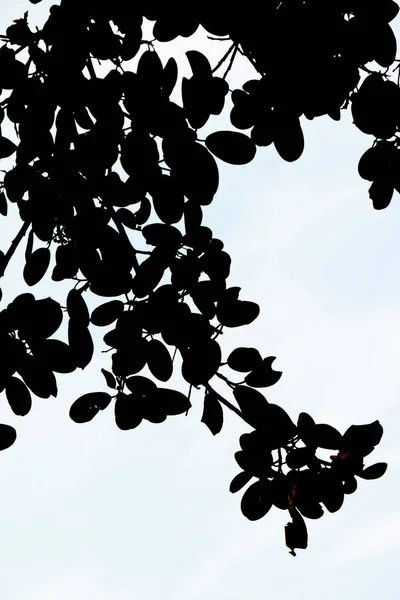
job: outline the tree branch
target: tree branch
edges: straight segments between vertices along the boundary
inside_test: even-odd
[[[241,411],[217,392],[214,389],[208,382],[204,387],[209,393],[213,393],[218,399],[221,403],[222,404],[228,408],[236,414],[249,425],[253,427],[246,419]]]
[[[30,225],[31,225],[30,221],[25,221],[22,226],[17,235],[12,242],[9,248],[4,257],[3,262],[0,268],[0,277],[4,276],[4,273],[9,263],[19,244],[28,230]]]

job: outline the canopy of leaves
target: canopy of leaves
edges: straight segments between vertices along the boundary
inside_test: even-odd
[[[156,5],[117,0],[110,2],[64,0],[50,8],[48,20],[34,32],[29,26],[27,13],[8,27],[0,53],[0,122],[7,119],[17,132],[14,140],[0,134],[0,158],[12,161],[1,182],[0,213],[6,217],[9,202],[17,206],[22,227],[8,250],[0,253],[0,274],[4,273],[17,247],[28,233],[23,274],[26,285],[32,288],[46,277],[52,263],[51,281],[71,282],[63,307],[52,298],[38,299],[31,293],[21,294],[0,311],[0,392],[4,390],[12,412],[23,417],[30,411],[33,397],[57,396],[56,374],[85,368],[95,355],[92,327],[109,327],[103,338],[110,357],[110,370],[101,369],[110,392],[94,391],[73,401],[69,415],[76,423],[86,423],[112,404],[117,427],[124,430],[137,428],[144,419],[156,424],[190,410],[192,387],[205,391],[202,420],[215,436],[223,427],[223,404],[251,426],[252,432],[241,436],[236,460],[243,471],[233,479],[230,489],[235,493],[256,478],[242,495],[241,512],[251,520],[261,519],[273,506],[290,512],[291,521],[285,528],[287,546],[293,551],[308,546],[305,518],[316,519],[341,507],[345,494],[355,492],[358,477],[375,480],[386,472],[385,462],[364,468],[364,459],[380,441],[382,430],[379,422],[349,428],[343,435],[329,424],[319,424],[302,412],[296,425],[282,407],[269,403],[259,389],[275,385],[283,374],[271,368],[275,357],[264,356],[255,348],[239,347],[224,360],[220,343],[225,329],[251,324],[260,313],[258,304],[242,299],[239,287],[228,287],[231,259],[224,246],[203,223],[203,212],[219,191],[219,159],[236,166],[251,162],[261,147],[272,146],[285,161],[297,161],[304,151],[303,118],[311,120],[323,115],[339,121],[342,111],[350,108],[355,126],[374,139],[372,147],[363,154],[358,165],[359,175],[371,183],[369,194],[375,209],[387,208],[395,190],[400,192],[398,134],[400,130],[400,90],[388,73],[396,58],[396,42],[390,24],[400,10],[393,0],[341,0],[336,2],[269,0],[247,13],[234,5],[221,17],[209,4],[170,14]],[[179,68],[172,56],[164,65],[157,54],[158,46],[201,30],[230,42],[229,49],[213,69],[205,55],[193,50],[186,53],[192,75],[181,80],[182,106],[171,99],[179,81]],[[227,77],[238,52],[245,56],[254,68],[254,79],[231,91]],[[229,97],[231,130],[213,131],[203,139],[198,131],[223,110]],[[169,381],[179,361],[186,392],[160,386],[142,372],[145,368],[160,383]],[[17,439],[14,428],[0,425],[0,449],[8,448]],[[213,377],[225,381],[233,397],[229,401],[211,386]],[[143,21],[152,23],[154,42],[142,39]],[[65,316],[67,340],[53,339]],[[337,452],[327,462],[317,455],[320,448]],[[100,303],[89,315],[86,298],[90,295]],[[106,61],[109,68],[105,77],[96,72],[97,63]],[[287,71],[295,56],[300,68]],[[240,376],[221,373],[227,367]],[[378,70],[365,67],[374,60]]]

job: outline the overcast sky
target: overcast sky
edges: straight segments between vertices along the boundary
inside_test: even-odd
[[[105,389],[99,370],[108,360],[98,352],[87,371],[59,377],[59,398],[47,400],[36,399],[31,413],[23,419],[13,416],[4,397],[0,409],[0,421],[16,426],[19,438],[14,446],[0,455],[1,524],[0,549],[0,596],[9,600],[226,600],[261,597],[276,600],[299,598],[332,600],[352,598],[397,600],[400,535],[399,483],[400,299],[399,255],[400,199],[396,195],[387,211],[375,212],[368,197],[368,184],[357,176],[357,161],[373,140],[352,127],[349,114],[338,123],[326,118],[303,122],[306,144],[304,155],[294,165],[283,162],[272,147],[259,150],[255,160],[244,168],[221,165],[221,189],[203,219],[223,241],[233,260],[230,284],[242,287],[241,298],[259,302],[262,314],[251,326],[224,334],[225,357],[234,346],[256,346],[264,356],[276,355],[276,367],[284,372],[281,381],[266,393],[268,400],[282,405],[296,421],[299,411],[311,412],[317,422],[328,422],[343,431],[352,424],[380,420],[386,432],[380,445],[368,461],[386,460],[390,467],[382,480],[363,482],[338,513],[309,522],[309,549],[290,557],[284,543],[283,529],[289,514],[274,508],[263,520],[251,524],[240,512],[240,495],[229,494],[229,482],[239,470],[233,458],[245,426],[227,410],[225,428],[215,439],[201,422],[202,402],[200,396],[187,417],[173,417],[160,425],[144,424],[134,431],[122,432],[115,427],[112,409],[98,415],[92,423],[79,426],[68,419],[69,405],[84,392]],[[35,6],[19,0],[1,7],[1,32],[28,8],[30,24],[43,22],[51,2]],[[16,256],[2,286],[7,301],[25,289],[20,279],[20,257]],[[234,74],[234,84],[253,74],[246,64],[239,64]],[[46,282],[33,289],[38,298],[58,292]],[[223,44],[215,42],[210,47],[215,64],[225,50]],[[9,219],[1,218],[2,240],[11,237]],[[215,119],[210,128],[225,126],[228,121]],[[175,56],[183,52],[184,43],[174,45]],[[173,384],[186,389],[177,376]],[[57,285],[62,295],[68,288]]]

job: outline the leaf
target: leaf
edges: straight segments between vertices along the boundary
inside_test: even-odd
[[[83,298],[81,293],[75,289],[72,289],[69,293],[67,297],[67,310],[71,321],[78,323],[82,327],[87,327],[89,324],[89,313],[86,304],[85,300]]]
[[[239,372],[249,372],[262,364],[262,357],[257,349],[253,348],[240,347],[232,351],[227,360],[228,366],[232,369]]]
[[[276,384],[280,379],[283,373],[279,371],[274,371],[271,366],[273,361],[274,363],[275,357],[268,357],[263,360],[261,366],[257,367],[246,376],[245,380],[247,384],[252,387],[269,387]]]
[[[192,406],[190,400],[183,394],[175,390],[164,388],[157,388],[157,395],[159,399],[164,406],[168,415],[179,415],[187,412]]]
[[[382,462],[380,463],[376,463],[364,469],[360,472],[356,474],[363,479],[370,480],[377,479],[383,476],[387,469],[387,463]]]
[[[259,392],[247,386],[239,385],[234,388],[233,394],[246,421],[255,428],[259,428],[263,426],[263,424],[267,422],[269,418],[269,404],[265,397]]]
[[[302,549],[306,549],[308,545],[308,535],[307,530],[304,519],[296,509],[293,509],[291,513],[292,518],[292,522],[287,524],[285,527],[285,540],[286,546],[290,549],[293,556],[296,556],[295,549],[297,548]]]
[[[379,444],[383,434],[383,429],[378,420],[377,420],[369,424],[363,425],[353,425],[344,433],[342,441],[341,451],[354,451],[357,453],[361,453],[362,456],[366,456],[375,446]]]
[[[268,513],[272,506],[272,499],[271,486],[268,480],[258,481],[252,484],[245,492],[242,498],[241,505],[241,511],[249,520],[253,521],[258,520],[265,516]]]
[[[208,136],[205,141],[207,149],[220,159],[228,163],[235,165],[241,165],[249,163],[254,157],[256,153],[256,146],[250,138],[244,134],[238,132],[226,131],[213,132]]]
[[[315,428],[313,433],[315,442],[318,447],[328,449],[334,450],[338,450],[341,446],[343,437],[335,428],[329,425],[325,424],[317,424]]]
[[[68,326],[68,337],[69,345],[74,355],[77,367],[83,369],[91,362],[94,351],[94,347],[92,337],[88,328],[83,326],[77,321],[70,319]]]
[[[274,125],[273,123],[274,132],[273,139],[275,147],[279,155],[287,162],[294,162],[302,155],[304,148],[304,138],[299,118],[293,115],[275,109],[273,115]]]
[[[55,339],[48,339],[39,344],[34,346],[34,355],[40,359],[53,371],[60,373],[72,373],[77,367],[74,355],[70,347],[62,341]]]
[[[99,306],[91,313],[91,323],[97,326],[105,326],[109,325],[115,321],[121,315],[124,310],[124,304],[119,300],[113,300]]]
[[[16,431],[13,427],[5,424],[0,424],[0,451],[7,449],[12,446],[15,441],[17,436]]]
[[[235,493],[239,491],[252,479],[253,475],[250,473],[243,471],[242,472],[235,476],[233,480],[231,482],[229,490],[231,493]]]
[[[15,415],[24,416],[31,410],[32,402],[30,393],[23,381],[15,377],[11,377],[6,386],[6,394],[8,402]]]
[[[2,190],[0,193],[0,214],[7,217],[8,209],[7,199],[5,194]]]
[[[105,409],[111,403],[111,396],[104,392],[93,392],[82,395],[72,405],[69,412],[69,415],[72,420],[77,423],[85,423],[91,421],[98,412]]]
[[[116,381],[114,375],[110,372],[103,368],[102,367],[101,371],[106,381],[107,386],[113,389],[117,388],[116,387]]]
[[[392,199],[394,191],[394,185],[390,178],[377,178],[372,184],[369,189],[369,196],[372,201],[375,210],[382,210],[388,207]]]
[[[239,300],[228,302],[224,300],[218,302],[216,316],[221,324],[228,327],[238,327],[250,324],[258,317],[260,310],[259,305],[253,302],[247,301],[239,301]]]
[[[148,342],[147,347],[147,363],[150,371],[154,377],[163,382],[165,382],[169,380],[173,372],[173,365],[171,357],[167,348],[161,341],[153,339]]]
[[[115,409],[114,411],[116,424],[120,430],[128,430],[136,428],[142,421],[143,417],[143,413],[141,404],[133,393],[128,395],[120,393],[117,397],[115,404]]]
[[[185,380],[189,383],[195,386],[205,384],[215,375],[219,368],[221,363],[221,350],[219,344],[214,340],[208,339],[192,344],[189,349],[185,351],[183,355],[182,374]]]
[[[0,159],[6,158],[10,156],[16,151],[17,147],[13,142],[3,136],[0,135]]]
[[[218,399],[217,395],[211,392],[212,393],[206,393],[204,399],[204,404],[203,413],[201,421],[207,426],[213,435],[217,434],[222,430],[223,422],[223,410],[221,405]]]
[[[18,366],[17,370],[26,385],[32,392],[32,393],[41,398],[49,398],[50,396],[57,397],[57,386],[56,379],[52,370],[40,359],[34,356],[26,355]]]
[[[42,279],[46,272],[48,268],[50,261],[51,256],[49,248],[40,248],[35,251],[27,258],[23,273],[24,279],[27,285],[31,286],[35,285]]]

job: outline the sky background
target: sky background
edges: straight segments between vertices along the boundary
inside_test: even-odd
[[[358,159],[373,141],[353,127],[348,113],[337,123],[325,118],[302,122],[306,141],[304,156],[294,164],[285,163],[271,147],[259,149],[254,162],[240,168],[220,164],[221,185],[213,204],[206,208],[204,220],[223,241],[233,260],[229,284],[242,287],[241,298],[259,302],[262,314],[251,326],[225,333],[222,346],[225,354],[239,345],[258,347],[263,356],[276,355],[276,367],[284,372],[281,381],[265,394],[270,401],[282,405],[295,421],[300,411],[310,412],[317,422],[328,422],[344,432],[350,425],[380,420],[386,433],[368,462],[387,461],[390,465],[384,478],[371,482],[360,481],[357,493],[347,497],[340,512],[309,522],[309,548],[293,558],[285,547],[283,529],[289,514],[274,508],[263,520],[251,523],[240,512],[241,493],[231,496],[228,485],[239,469],[232,455],[239,449],[238,438],[247,428],[236,416],[225,410],[226,426],[215,439],[201,422],[202,397],[196,397],[188,417],[172,417],[159,426],[144,422],[137,430],[122,432],[115,426],[112,408],[99,414],[90,424],[77,425],[68,418],[69,406],[84,392],[106,389],[99,369],[109,361],[98,352],[86,371],[59,377],[59,396],[48,400],[36,399],[31,413],[23,419],[13,415],[3,394],[0,409],[0,421],[16,426],[19,435],[15,445],[0,454],[0,597],[10,600],[239,600],[246,598],[332,600],[353,598],[397,600],[400,535],[399,481],[400,301],[399,253],[400,202],[397,194],[386,211],[375,212],[368,197],[368,185],[357,174]],[[51,1],[35,6],[20,0],[1,6],[0,32],[28,9],[30,25],[44,22]],[[4,304],[26,289],[20,276],[23,246],[2,283]],[[201,35],[186,45],[183,41],[159,50],[164,61],[170,53],[181,57],[182,73],[188,72],[184,49],[205,47]],[[69,286],[49,285],[49,278],[32,290],[38,298],[58,293],[63,297]],[[0,221],[3,251],[19,226],[12,217]],[[230,81],[232,87],[253,76],[250,67],[239,61]],[[211,63],[215,65],[226,49],[222,42],[206,42]],[[228,112],[210,122],[210,129],[229,127]],[[179,376],[169,383],[185,391]]]

